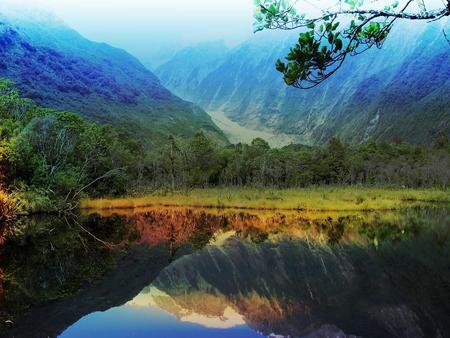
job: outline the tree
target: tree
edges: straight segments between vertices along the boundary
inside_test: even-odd
[[[298,41],[286,57],[286,62],[278,60],[276,64],[277,70],[282,73],[287,85],[304,89],[315,87],[333,75],[342,65],[348,56],[358,55],[373,47],[381,48],[393,26],[399,19],[427,21],[435,21],[450,15],[450,0],[443,0],[441,7],[428,10],[429,7],[425,0],[396,0],[338,0],[335,6],[330,9],[320,9],[320,13],[314,17],[309,17],[304,13],[298,12],[295,6],[300,0],[254,0],[257,6],[255,16],[255,33],[264,29],[287,30],[303,29],[299,36]]]
[[[315,169],[318,174],[318,180],[322,181],[327,184],[343,183],[348,173],[348,161],[347,150],[344,144],[342,144],[340,140],[336,138],[332,138],[328,143],[323,152],[318,154],[319,156],[317,163],[318,167]]]
[[[218,152],[216,146],[202,131],[196,133],[190,141],[188,145],[189,156],[188,156],[190,176],[189,178],[192,186],[206,187],[210,184],[217,184],[221,168],[219,162]]]
[[[434,143],[434,147],[438,149],[445,149],[449,147],[450,145],[450,141],[447,135],[442,131],[439,131],[437,135]]]

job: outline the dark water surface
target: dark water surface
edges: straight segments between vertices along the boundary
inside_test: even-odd
[[[3,247],[0,264],[0,337],[262,337],[450,337],[450,209],[443,207],[423,207],[394,212],[313,214],[295,213],[267,213],[187,209],[161,209],[119,210],[68,218],[58,216],[20,220],[20,233]]]

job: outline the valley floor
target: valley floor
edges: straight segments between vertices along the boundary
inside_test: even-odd
[[[230,119],[222,112],[208,112],[214,122],[225,134],[230,142],[234,144],[241,143],[249,144],[256,138],[261,138],[268,142],[270,146],[276,148],[286,146],[294,143],[298,143],[305,140],[300,140],[294,135],[279,133],[277,134],[269,130],[258,130],[245,127]]]
[[[82,200],[81,209],[107,209],[136,208],[154,206],[218,208],[261,210],[293,210],[316,211],[352,211],[391,210],[431,203],[439,203],[450,204],[450,191],[434,189],[400,189],[356,187],[321,187],[321,188],[287,189],[280,190],[274,189],[230,188],[200,189],[167,193],[158,193],[136,198]]]

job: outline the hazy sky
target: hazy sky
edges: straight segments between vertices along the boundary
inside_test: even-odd
[[[223,40],[230,45],[236,44],[248,38],[252,33],[253,0],[105,0],[39,0],[40,5],[44,3],[69,25],[88,38],[109,43],[115,46],[124,48],[136,55],[143,61],[147,58],[163,58],[174,49],[202,41]]]
[[[147,65],[162,62],[171,56],[173,52],[185,46],[204,41],[223,40],[231,46],[243,41],[252,35],[252,28],[254,4],[253,0],[0,0],[0,4],[24,5],[50,8],[58,16],[70,26],[91,40],[106,42],[114,46],[124,48],[138,57]],[[298,0],[303,10],[311,10],[315,7],[326,7],[336,4],[337,0]],[[430,0],[439,3],[443,0]]]

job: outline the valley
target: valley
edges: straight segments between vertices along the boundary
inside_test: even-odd
[[[450,44],[448,37],[450,3],[419,1],[320,1],[258,0],[200,1],[0,0],[0,338],[259,338],[407,338],[448,337],[450,330]]]
[[[432,25],[401,22],[380,50],[375,49],[348,60],[334,76],[318,87],[304,91],[286,86],[280,74],[275,70],[275,60],[284,58],[293,42],[297,40],[297,34],[286,32],[261,32],[232,49],[221,49],[219,55],[210,53],[205,45],[187,48],[156,69],[156,73],[164,84],[181,97],[191,100],[209,112],[223,112],[225,116],[241,126],[260,131],[270,130],[279,135],[287,134],[295,136],[295,142],[305,144],[325,144],[333,135],[348,143],[361,143],[369,140],[386,141],[401,141],[416,144],[431,144],[439,132],[450,134],[450,113],[448,104],[450,51],[441,30],[448,24],[448,18]]]
[[[44,107],[48,108],[73,112],[91,120],[104,124],[111,124],[127,131],[143,141],[148,146],[164,143],[169,135],[191,136],[198,130],[203,130],[220,143],[227,143],[226,139],[203,110],[191,103],[183,100],[173,94],[161,84],[159,79],[134,57],[123,50],[88,40],[56,18],[52,17],[43,19],[30,16],[7,17],[0,16],[0,77],[13,81],[23,96]]]
[[[242,126],[228,118],[224,113],[218,112],[208,112],[214,122],[224,133],[230,142],[235,144],[242,143],[250,144],[255,138],[260,138],[268,142],[271,147],[278,148],[296,143],[296,137],[297,136],[273,132],[268,130],[257,130]]]

